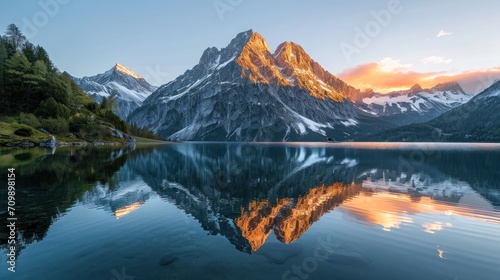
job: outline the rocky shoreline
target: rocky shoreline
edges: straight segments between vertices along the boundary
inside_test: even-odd
[[[39,147],[43,147],[50,148],[68,146],[95,146],[93,147],[104,146],[127,145],[133,144],[137,143],[133,137],[126,142],[111,142],[95,141],[89,142],[85,141],[77,142],[69,142],[57,141],[54,136],[50,136],[50,138],[46,140],[42,140],[37,143],[32,142],[27,140],[25,141],[11,142],[3,144],[4,147],[18,147],[29,148],[38,146]]]
[[[27,140],[8,142],[0,145],[6,147],[18,147],[29,148],[38,146],[39,147],[53,148],[59,146],[96,146],[94,147],[103,146],[108,146],[125,145],[136,144],[136,139],[132,136],[125,133],[115,128],[109,126],[105,126],[110,130],[112,136],[119,139],[123,139],[123,142],[119,142],[113,141],[114,142],[94,141],[79,141],[71,142],[57,141],[55,136],[49,134],[49,132],[42,128],[37,129],[44,133],[46,133],[51,136],[45,140],[41,140],[37,143],[30,140]]]

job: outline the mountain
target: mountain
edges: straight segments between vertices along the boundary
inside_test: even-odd
[[[500,142],[500,81],[497,81],[491,86],[477,95],[468,102],[447,112],[428,122],[420,124],[414,124],[393,129],[367,137],[358,139],[364,141],[439,141],[462,142]]]
[[[420,122],[426,122],[448,111],[469,101],[474,96],[465,93],[458,83],[454,82],[439,84],[430,89],[423,89],[420,85],[416,84],[408,90],[392,92],[387,94],[383,94],[372,92],[365,92],[363,98],[357,102],[359,108],[386,120],[394,123],[399,126]]]
[[[117,107],[117,115],[123,119],[126,119],[129,114],[135,109],[139,107],[142,103],[157,87],[151,85],[144,79],[135,73],[129,68],[117,63],[114,67],[104,73],[89,77],[78,78],[72,77],[75,82],[87,93],[93,96],[96,101],[101,102],[102,98],[111,96],[115,99]]]
[[[258,33],[249,30],[238,34],[227,47],[220,50],[214,47],[205,50],[198,64],[174,80],[162,86],[144,101],[143,105],[128,116],[128,121],[136,124],[140,127],[145,126],[171,140],[268,141],[324,141],[327,136],[342,140],[358,136],[364,133],[378,131],[391,127],[391,125],[357,108],[351,100],[360,97],[360,91],[348,85],[325,70],[308,55],[299,45],[289,42],[281,43],[273,54],[265,41]]]

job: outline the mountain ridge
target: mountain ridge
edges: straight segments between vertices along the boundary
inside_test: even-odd
[[[428,141],[437,142],[500,142],[500,80],[489,87],[469,100],[468,102],[460,106],[454,108],[427,122],[418,124],[413,124],[388,130],[374,135],[359,138],[358,141],[383,141],[424,142]]]
[[[438,84],[431,88],[425,89],[416,84],[409,89],[391,92],[385,94],[377,93],[373,91],[366,92],[361,100],[356,103],[359,108],[394,123],[399,126],[419,122],[426,122],[452,109],[469,101],[473,96],[465,92],[457,82],[446,83]]]

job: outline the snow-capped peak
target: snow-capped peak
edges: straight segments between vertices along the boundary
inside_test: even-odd
[[[94,101],[101,102],[102,98],[112,96],[117,102],[118,116],[124,119],[135,109],[139,107],[142,103],[157,87],[151,85],[144,79],[138,75],[129,68],[117,63],[114,67],[104,73],[89,77],[77,78],[73,77],[73,79],[85,92],[94,97]]]
[[[143,78],[141,77],[129,68],[118,63],[116,63],[116,64],[114,67],[115,70],[119,72],[132,77],[136,79],[143,80]]]
[[[433,87],[432,90],[443,91],[450,91],[451,93],[458,94],[466,94],[465,92],[459,84],[459,83],[455,81],[451,81],[453,82],[441,83]]]

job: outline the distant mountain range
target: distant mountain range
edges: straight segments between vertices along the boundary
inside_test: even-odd
[[[356,104],[362,109],[384,119],[394,123],[399,126],[415,123],[428,121],[455,107],[463,104],[471,99],[473,95],[465,93],[458,83],[452,82],[453,83],[439,84],[430,89],[423,89],[420,85],[416,84],[408,90],[392,92],[387,94],[382,94],[371,91],[365,92],[363,98]]]
[[[112,96],[115,99],[117,108],[117,115],[125,120],[130,113],[139,107],[142,103],[157,87],[151,85],[144,79],[135,73],[129,68],[117,63],[114,67],[104,73],[89,77],[78,78],[74,77],[71,78],[87,93],[93,96],[94,100],[98,102],[102,101],[103,97],[108,97]]]
[[[439,142],[443,141],[458,142],[500,142],[500,81],[496,81],[493,85],[477,95],[468,102],[451,110],[428,122],[409,125],[389,130],[384,132],[359,139],[365,141],[382,141],[395,142],[404,141],[421,142],[426,141]]]
[[[97,101],[112,95],[117,102],[118,115],[129,122],[156,132],[173,141],[205,140],[222,141],[325,141],[328,136],[339,141],[366,139],[381,141],[411,141],[422,137],[399,137],[400,126],[415,124],[412,128],[430,137],[423,129],[427,123],[443,114],[470,101],[477,105],[477,99],[464,91],[457,82],[439,84],[429,89],[424,89],[417,84],[407,90],[381,94],[369,90],[361,91],[349,85],[325,70],[307,54],[301,46],[291,42],[283,42],[272,53],[263,37],[251,30],[238,34],[224,49],[207,48],[202,55],[198,64],[174,80],[158,88],[154,87],[127,67],[117,64],[105,73],[90,77],[72,79]],[[456,139],[475,139],[480,142],[483,137],[473,138],[474,133],[456,130],[452,134],[442,133],[438,141],[450,141]]]

